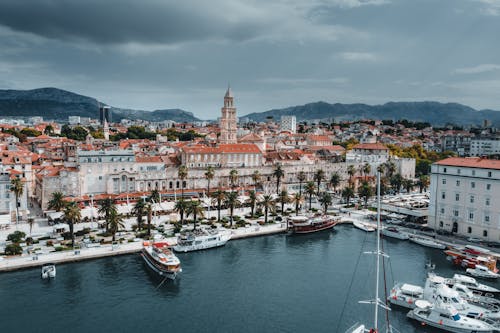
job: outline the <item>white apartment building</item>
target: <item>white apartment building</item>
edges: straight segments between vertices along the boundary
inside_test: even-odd
[[[500,161],[477,158],[457,158],[453,157],[438,162],[432,165],[431,170],[430,200],[429,211],[429,225],[437,230],[445,230],[469,237],[478,237],[490,241],[500,241]]]
[[[296,117],[294,116],[281,116],[280,123],[280,127],[281,131],[288,131],[294,134],[296,133]]]
[[[470,156],[483,156],[496,155],[500,154],[500,137],[494,138],[476,138],[471,140],[470,145]]]

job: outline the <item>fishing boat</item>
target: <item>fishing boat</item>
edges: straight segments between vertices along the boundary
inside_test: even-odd
[[[327,215],[309,218],[305,216],[295,216],[288,218],[288,228],[291,234],[306,234],[331,229],[337,224],[339,220]]]
[[[47,263],[43,265],[41,269],[41,278],[44,279],[55,278],[56,276],[56,269],[55,264],[49,263]]]
[[[182,234],[178,236],[177,241],[177,245],[173,246],[174,251],[179,252],[188,252],[201,250],[213,248],[223,246],[231,239],[231,235],[228,233],[223,233],[216,230],[207,230],[199,229],[192,232]]]
[[[415,320],[419,322],[423,325],[431,326],[448,332],[461,333],[477,333],[481,332],[486,333],[492,333],[496,331],[493,326],[487,323],[486,322],[460,315],[456,309],[451,305],[442,302],[438,300],[433,304],[425,300],[419,300],[415,302],[416,308],[407,313],[407,317]]]
[[[409,239],[409,235],[395,227],[387,227],[382,229],[381,234],[384,236],[401,240],[407,240]]]
[[[448,286],[452,286],[456,284],[460,284],[465,286],[474,292],[474,293],[487,296],[496,294],[500,292],[500,290],[496,288],[483,284],[477,282],[477,280],[472,277],[460,274],[454,274],[453,278],[446,279],[446,283]]]
[[[446,247],[445,245],[432,239],[420,236],[412,235],[408,237],[410,241],[420,245],[423,246],[438,249],[445,249]]]
[[[170,249],[170,245],[165,242],[154,242],[144,241],[143,244],[143,248],[141,254],[144,260],[148,267],[161,276],[172,280],[176,279],[177,276],[182,270],[180,261]]]
[[[353,225],[357,228],[367,232],[373,232],[377,230],[376,226],[373,225],[373,224],[360,221],[356,220],[353,220]]]
[[[466,269],[466,273],[475,277],[486,279],[497,279],[500,275],[497,273],[493,272],[490,270],[485,266],[480,265],[476,265],[475,268],[468,268]]]

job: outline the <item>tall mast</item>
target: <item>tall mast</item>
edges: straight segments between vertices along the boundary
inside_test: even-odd
[[[380,251],[380,231],[381,227],[380,222],[380,172],[377,172],[377,239],[376,262],[376,276],[375,299],[375,304],[374,325],[374,329],[378,331],[378,318],[379,296],[379,291],[380,259],[381,252]]]

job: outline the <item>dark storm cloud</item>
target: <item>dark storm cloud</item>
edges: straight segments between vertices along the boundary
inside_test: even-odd
[[[0,3],[0,24],[9,27],[14,30],[27,32],[53,39],[68,40],[86,40],[100,44],[140,43],[167,44],[205,39],[226,40],[243,40],[251,38],[259,31],[259,27],[251,17],[238,17],[245,9],[225,1],[207,1],[185,0],[181,1],[105,0],[37,0],[33,1],[3,0]]]

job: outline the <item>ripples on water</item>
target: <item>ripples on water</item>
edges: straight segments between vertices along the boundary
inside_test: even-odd
[[[374,298],[374,256],[360,255],[363,251],[372,251],[375,246],[375,234],[368,234],[348,226],[339,226],[336,231],[303,236],[290,236],[280,235],[232,241],[223,248],[179,255],[184,269],[181,278],[175,281],[167,281],[158,289],[161,280],[145,267],[139,255],[132,255],[102,259],[74,264],[58,265],[55,281],[44,281],[39,278],[39,269],[0,274],[0,296],[2,307],[0,311],[0,332],[137,332],[141,331],[214,332],[334,332],[341,332],[356,322],[372,323],[373,307],[358,304],[359,300]],[[457,271],[447,261],[441,251],[421,247],[408,242],[389,239],[385,244],[387,252],[392,256],[386,268],[389,289],[394,280],[423,285],[426,273],[424,263],[430,259],[437,264],[437,273],[448,276]],[[392,324],[402,332],[435,332],[427,328],[416,325],[406,319],[406,311],[394,307],[390,317]]]

